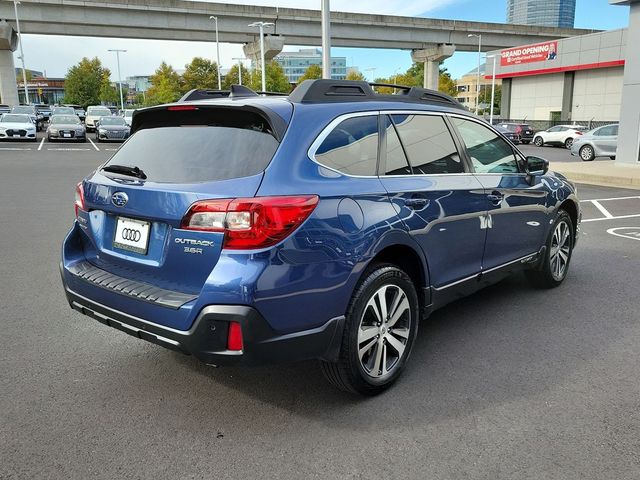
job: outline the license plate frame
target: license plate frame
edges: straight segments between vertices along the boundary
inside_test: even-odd
[[[148,254],[148,249],[151,226],[151,222],[131,218],[122,216],[117,216],[115,220],[114,235],[112,244],[113,248],[144,255]],[[136,232],[140,233],[137,236]]]

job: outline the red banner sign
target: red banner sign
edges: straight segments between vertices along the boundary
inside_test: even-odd
[[[538,44],[512,48],[501,51],[501,66],[506,66],[537,62],[548,60],[555,60],[558,53],[557,49],[558,45],[558,41],[552,41]]]

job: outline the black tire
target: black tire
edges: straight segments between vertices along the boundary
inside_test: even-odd
[[[611,160],[615,160],[616,158],[616,156],[611,156],[609,157]]]
[[[523,139],[522,143],[525,145],[531,144],[530,143],[530,141],[528,140],[524,141]]]
[[[569,268],[575,242],[575,228],[570,216],[566,211],[561,209],[559,211],[548,238],[545,253],[540,263],[536,268],[525,271],[525,275],[529,281],[534,287],[547,289],[559,286],[566,278]],[[563,224],[568,230],[567,245],[567,249],[562,248],[563,242],[556,250],[556,232]],[[557,251],[560,256],[560,250],[564,252],[567,257],[562,271],[558,274],[559,270],[555,268],[559,264],[554,262],[554,257]],[[556,261],[561,263],[562,257],[557,257]]]
[[[564,143],[564,147],[567,149],[571,149],[571,147],[573,143],[574,139],[572,138],[567,138]]]
[[[536,136],[533,141],[536,146],[538,147],[542,147],[544,145],[544,141],[541,136]]]
[[[354,292],[348,307],[339,358],[336,363],[321,361],[321,368],[324,375],[331,384],[344,391],[370,396],[378,394],[390,387],[400,376],[409,357],[418,330],[419,314],[419,304],[415,287],[410,277],[396,266],[389,264],[374,264],[364,273],[363,278]],[[398,299],[397,313],[404,306],[401,316],[393,324],[392,311],[382,323],[376,323],[380,294],[391,301],[391,308]],[[393,358],[388,372],[384,374],[384,370],[395,351],[397,358]],[[359,353],[361,344],[366,346],[361,349],[367,349],[361,357]],[[404,346],[401,353],[392,345]],[[396,295],[401,295],[400,291],[406,295],[399,300]],[[376,336],[365,333],[373,329]],[[365,363],[371,363],[369,372]]]
[[[595,157],[595,153],[593,147],[589,145],[585,145],[580,148],[579,153],[580,158],[584,161],[593,161]]]

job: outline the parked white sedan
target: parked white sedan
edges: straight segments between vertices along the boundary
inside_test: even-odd
[[[25,140],[36,141],[36,125],[30,115],[26,114],[19,114],[5,113],[0,118],[0,139],[19,140]]]
[[[570,149],[575,138],[581,136],[587,128],[587,127],[579,125],[558,125],[543,131],[537,132],[534,137],[533,142],[536,146],[541,147],[544,145],[564,146],[565,148]]]

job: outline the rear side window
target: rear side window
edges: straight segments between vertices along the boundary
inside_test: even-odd
[[[245,177],[261,173],[269,164],[279,145],[265,121],[257,114],[237,111],[215,112],[165,112],[150,117],[147,125],[143,124],[109,161],[106,165],[121,165],[140,168],[147,175],[147,181],[166,183],[196,183]]]
[[[393,115],[392,118],[411,165],[414,174],[430,174],[463,173],[464,168],[449,130],[442,117],[430,115],[406,115]]]
[[[385,175],[391,176],[396,175],[411,175],[412,171],[408,163],[399,138],[395,128],[389,117],[385,115],[384,117],[386,133],[386,164]]]
[[[378,146],[378,119],[377,115],[348,118],[334,128],[323,141],[315,153],[315,160],[323,165],[349,175],[366,176],[375,176],[377,172]]]

